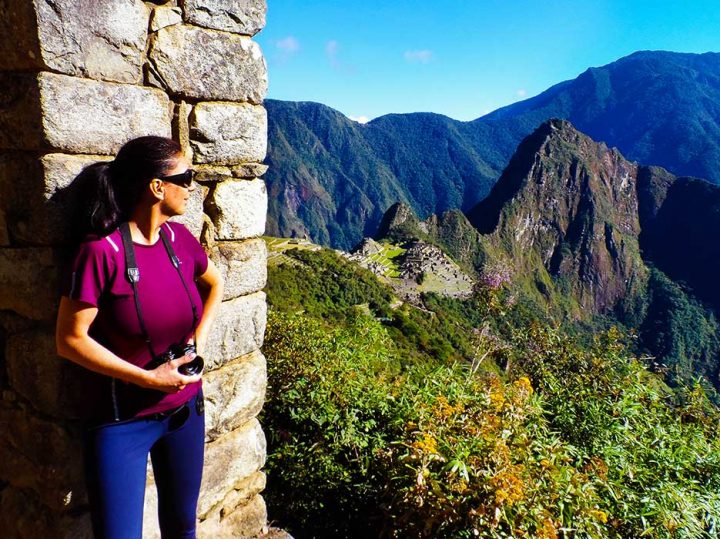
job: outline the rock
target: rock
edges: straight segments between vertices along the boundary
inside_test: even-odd
[[[268,169],[268,165],[257,163],[244,163],[231,167],[232,175],[237,178],[251,179],[263,176]]]
[[[72,434],[58,425],[30,415],[26,412],[0,405],[0,425],[13,426],[4,429],[0,441],[0,481],[8,481],[13,487],[31,490],[40,502],[55,511],[63,511],[83,506],[87,501],[82,460],[82,444],[80,436]],[[1,513],[5,512],[4,504]]]
[[[205,464],[201,493],[198,505],[198,515],[202,518],[225,499],[228,493],[238,485],[242,485],[244,480],[259,470],[265,464],[266,450],[266,440],[258,420],[254,419],[249,423],[241,428],[227,434],[206,445]]]
[[[190,145],[189,117],[192,110],[192,104],[182,100],[175,105],[172,128],[173,132],[173,138],[179,142],[186,157],[191,162],[193,162],[193,151]]]
[[[149,88],[112,83],[92,81],[48,73],[41,73],[38,77],[43,115],[44,135],[51,147],[75,153],[115,154],[126,141],[136,137],[150,134],[171,137],[172,108],[168,97],[161,91]]]
[[[54,328],[39,328],[10,335],[7,339],[5,354],[8,379],[11,387],[21,396],[29,402],[34,409],[48,416],[58,418],[81,418],[86,415],[88,390],[96,388],[106,379],[57,355],[56,350]]]
[[[264,233],[267,208],[267,194],[265,184],[262,180],[248,180],[226,181],[218,184],[209,197],[205,209],[215,225],[215,240],[236,240],[259,236]]]
[[[194,107],[190,119],[190,144],[195,152],[195,162],[231,165],[248,161],[263,161],[267,150],[267,114],[264,107],[250,104],[218,103],[200,103]]]
[[[200,164],[194,167],[196,171],[196,177],[199,182],[214,183],[232,178],[233,176],[231,169],[225,166],[220,166]]]
[[[75,512],[65,513],[52,511],[39,502],[37,498],[32,496],[29,492],[11,487],[5,487],[0,492],[0,529],[4,530],[5,537],[26,538],[32,537],[62,539],[92,539],[93,537],[90,514],[85,512],[79,514]]]
[[[270,527],[267,532],[259,536],[258,539],[293,539],[293,537],[286,531],[279,528]]]
[[[138,136],[151,134],[170,136],[171,107],[168,97],[162,92],[156,89],[106,82],[101,82],[44,72],[36,75],[21,73],[0,73],[0,148],[9,149],[49,151],[54,149],[72,153],[113,154],[128,140]]]
[[[48,147],[44,142],[44,133],[40,100],[40,93],[37,80],[37,75],[29,73],[18,73],[0,72],[0,149],[43,149]]]
[[[0,36],[12,36],[12,39],[6,39],[0,40],[0,71],[21,70],[39,70],[45,68],[41,56],[34,2],[26,1],[5,1],[0,2],[0,11],[2,15],[0,19]],[[0,89],[5,87],[1,84]]]
[[[151,84],[166,89],[169,93],[192,98],[219,101],[249,101],[260,105],[267,90],[267,69],[259,46],[249,38],[217,31],[181,25],[161,29],[152,36],[148,55]]]
[[[266,0],[183,0],[183,7],[185,12],[186,20],[190,23],[208,28],[252,36],[258,32],[265,26]]]
[[[188,201],[186,212],[180,216],[173,217],[172,220],[184,224],[192,233],[197,238],[199,238],[203,227],[203,207],[206,194],[207,196],[208,188],[197,183],[195,189],[190,193],[190,197]]]
[[[0,309],[8,309],[28,318],[44,321],[51,321],[55,319],[59,300],[58,283],[58,260],[55,252],[48,248],[5,248],[0,250]]]
[[[203,386],[205,397],[206,423],[206,439],[211,442],[221,435],[231,431],[243,425],[255,417],[261,410],[265,396],[267,372],[265,359],[261,352],[257,351],[211,372],[203,378]]]
[[[25,70],[34,69],[45,69],[82,77],[128,83],[139,83],[142,79],[142,66],[147,34],[149,10],[141,0],[51,0],[30,2],[11,2],[26,5],[12,7],[9,13],[3,8],[3,18],[7,23],[0,23],[4,35],[13,34],[14,40],[4,40],[0,48],[0,57],[6,57],[0,65],[3,69]]]
[[[267,279],[267,247],[261,238],[240,242],[218,242],[210,252],[210,257],[219,269],[225,282],[224,295],[223,299],[228,300],[260,290],[265,286]]]
[[[222,303],[207,344],[203,354],[206,364],[206,371],[208,372],[232,360],[258,349],[262,346],[266,322],[266,297],[262,291],[251,295],[241,297]]]
[[[224,521],[223,516],[228,514],[246,504],[265,488],[266,478],[264,473],[258,471],[236,483],[222,502],[198,523],[198,537],[212,538],[230,536],[229,534],[236,533],[231,526],[232,521]],[[151,466],[148,466],[148,479],[146,485],[146,491],[143,518],[143,539],[160,539],[161,535],[158,524],[157,493]]]
[[[221,539],[248,539],[255,538],[266,530],[267,514],[265,503],[261,496],[255,496],[246,504],[236,508],[231,512],[225,512],[221,510],[215,511],[208,516],[198,527],[199,536]]]
[[[39,160],[32,154],[24,152],[5,152],[0,155],[0,189],[3,194],[0,204],[0,210],[4,209],[7,233],[15,245],[36,245],[47,246],[72,242],[73,224],[73,216],[77,214],[80,186],[72,181],[85,166],[98,161],[109,160],[109,156],[98,156],[55,154],[46,154]]]
[[[154,8],[150,25],[150,31],[155,32],[166,27],[182,23],[182,12],[180,8],[174,7],[162,6]]]

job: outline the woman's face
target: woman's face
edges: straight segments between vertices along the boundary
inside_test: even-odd
[[[164,193],[164,197],[162,201],[162,208],[164,213],[169,216],[181,215],[185,213],[190,194],[196,187],[194,181],[189,187],[185,187],[169,182],[163,182]],[[190,168],[190,163],[181,153],[176,160],[174,167],[170,169],[166,172],[166,176],[170,176],[183,173]]]

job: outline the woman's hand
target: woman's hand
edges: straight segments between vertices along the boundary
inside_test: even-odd
[[[187,354],[181,358],[168,361],[164,363],[152,370],[147,371],[146,382],[142,385],[149,389],[153,389],[169,393],[176,393],[183,390],[188,385],[200,381],[202,376],[201,374],[190,376],[184,375],[177,369],[184,364],[191,362],[195,356],[194,354]]]

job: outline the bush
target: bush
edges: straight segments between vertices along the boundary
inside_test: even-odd
[[[265,348],[269,380],[268,398],[262,419],[270,436],[267,498],[271,517],[300,536],[330,537],[381,536],[408,537],[716,537],[720,509],[720,449],[715,431],[718,417],[698,385],[676,400],[658,378],[624,356],[612,332],[586,351],[552,329],[533,326],[512,333],[512,339],[502,351],[511,367],[509,381],[492,374],[479,374],[464,364],[406,363],[385,328],[370,317],[356,316],[347,327],[331,329],[308,317],[270,312]]]

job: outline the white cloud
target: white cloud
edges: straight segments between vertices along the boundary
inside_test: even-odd
[[[355,117],[356,116],[348,116],[348,118],[356,122],[363,124],[367,123],[370,119],[366,116],[361,116],[363,115]]]
[[[525,97],[527,95],[527,91],[524,89],[518,89],[516,92],[517,96],[521,97]]]
[[[404,56],[405,60],[410,63],[420,63],[425,64],[429,63],[432,59],[433,55],[432,51],[428,50],[409,50],[404,52]]]
[[[335,57],[337,54],[339,47],[339,43],[335,40],[331,40],[326,43],[326,48],[325,46],[326,54],[330,57]]]
[[[275,42],[274,44],[276,52],[273,58],[281,64],[286,62],[300,50],[300,44],[297,38],[293,36],[288,36]]]
[[[289,36],[281,40],[275,42],[276,48],[288,54],[293,54],[299,51],[300,45],[298,40],[293,36]]]
[[[335,40],[331,40],[326,43],[325,49],[326,55],[329,61],[331,66],[336,69],[340,69],[340,63],[337,58],[338,53],[339,49],[339,43]]]

